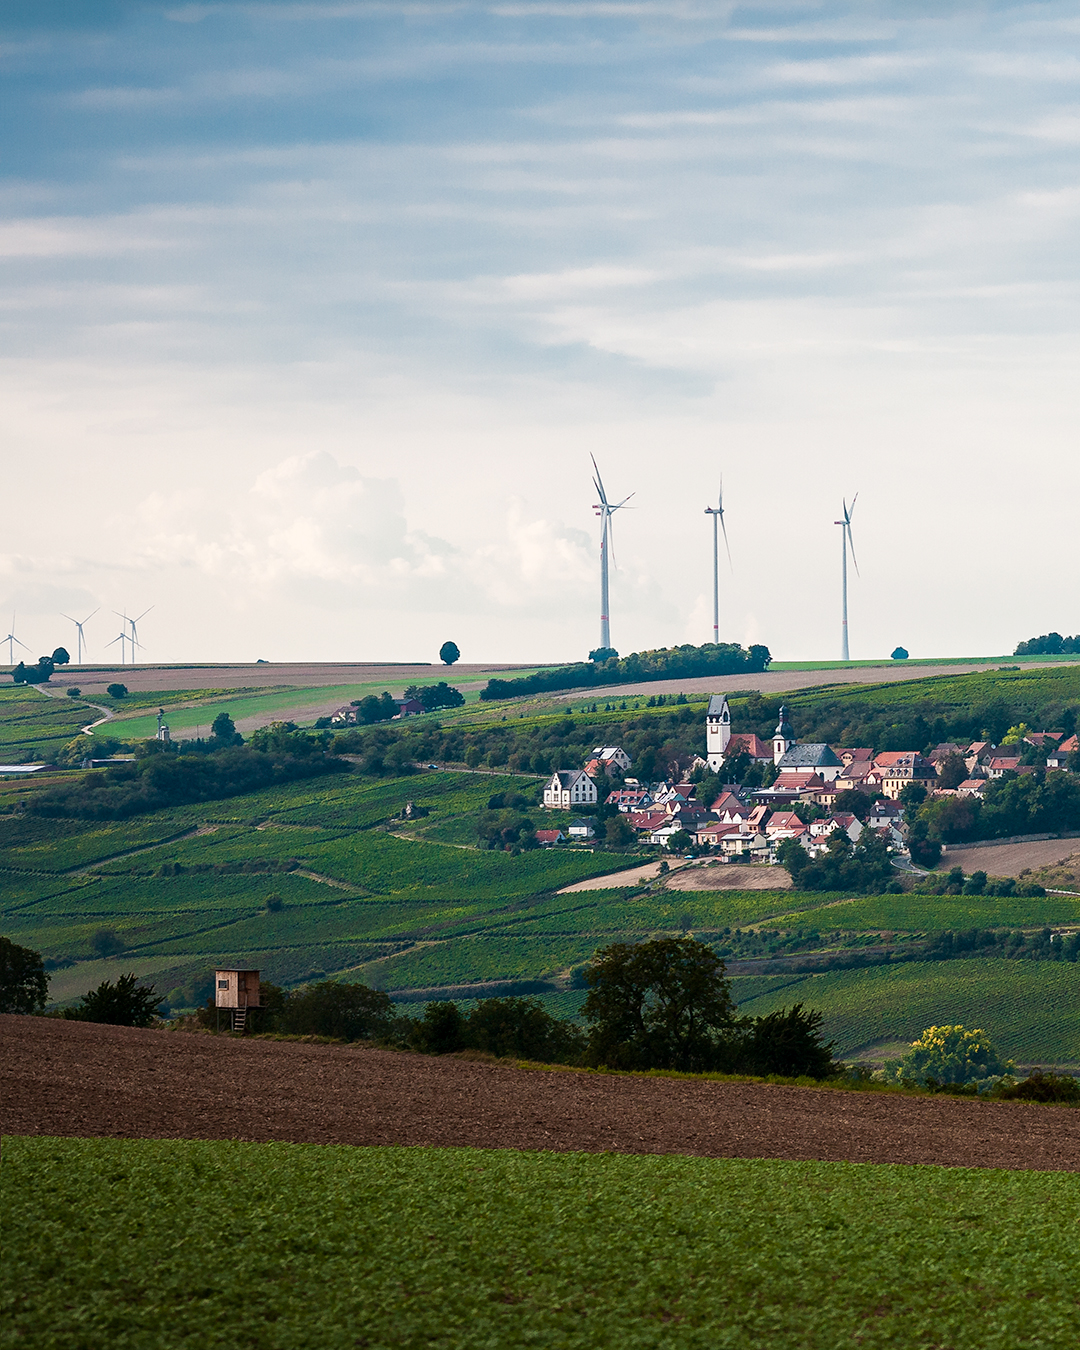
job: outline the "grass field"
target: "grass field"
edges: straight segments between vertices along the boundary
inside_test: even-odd
[[[1019,1350],[1072,1345],[1078,1307],[1075,1274],[1080,1258],[1080,1188],[1071,1174],[855,1164],[409,1148],[368,1149],[310,1145],[8,1138],[4,1144],[5,1259],[2,1310],[11,1343],[55,1350],[181,1350],[212,1347],[431,1347],[443,1350],[559,1348],[834,1350],[838,1346]]]

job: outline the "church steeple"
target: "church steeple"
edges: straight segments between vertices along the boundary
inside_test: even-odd
[[[794,731],[787,719],[787,708],[783,704],[779,711],[779,722],[773,734],[773,746],[774,764],[778,765],[780,761],[796,743]]]

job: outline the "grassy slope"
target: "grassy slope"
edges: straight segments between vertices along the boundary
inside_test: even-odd
[[[59,1350],[116,1345],[142,1350],[224,1347],[435,1347],[452,1350],[628,1346],[831,1350],[837,1347],[949,1346],[951,1350],[1023,1350],[1072,1344],[1077,1308],[1075,1273],[1080,1257],[1080,1192],[1072,1176],[1050,1173],[751,1160],[170,1141],[36,1139],[5,1141],[6,1240],[3,1309],[12,1341]]]

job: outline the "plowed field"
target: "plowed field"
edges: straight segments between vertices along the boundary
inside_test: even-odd
[[[268,1140],[361,1145],[413,1145],[929,1164],[1080,1171],[1080,1111],[1063,1108],[749,1084],[534,1070],[357,1047],[261,1041],[7,1016],[0,1017],[4,1133],[25,1135]]]

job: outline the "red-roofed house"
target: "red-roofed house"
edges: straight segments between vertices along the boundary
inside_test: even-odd
[[[995,756],[991,758],[986,766],[988,778],[992,780],[999,779],[1007,772],[1016,772],[1020,765],[1020,756],[1005,755],[1007,756]]]
[[[544,829],[535,831],[535,836],[538,843],[542,846],[548,846],[564,842],[565,838],[563,832],[559,829]]]
[[[1080,749],[1080,738],[1075,734],[1063,741],[1047,756],[1047,767],[1066,769],[1069,755]]]

